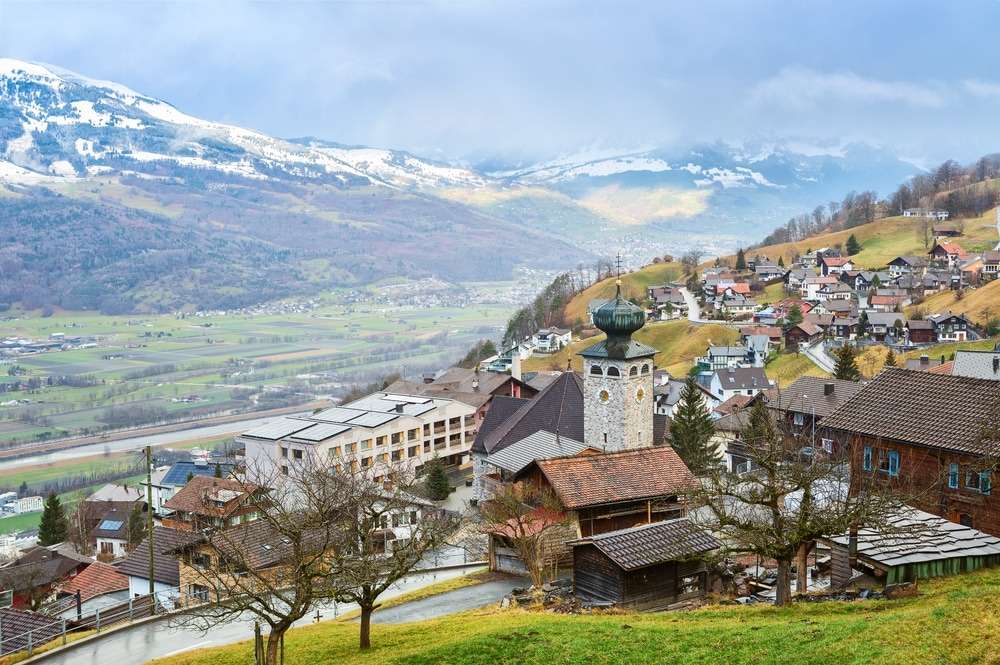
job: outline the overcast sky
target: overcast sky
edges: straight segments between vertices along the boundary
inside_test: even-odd
[[[861,139],[895,148],[902,156],[931,161],[952,156],[966,160],[1000,148],[1000,0],[873,2],[660,2],[436,2],[170,3],[0,2],[0,55],[59,65],[89,76],[118,81],[197,116],[238,124],[285,137],[310,135],[345,143],[407,148],[429,156],[476,159],[492,156],[533,160],[593,148],[628,148],[694,141],[786,138],[837,141]]]

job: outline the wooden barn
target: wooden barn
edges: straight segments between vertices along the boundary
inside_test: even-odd
[[[607,603],[634,610],[664,610],[684,601],[705,596],[709,581],[704,556],[722,546],[718,541],[683,517],[600,534],[572,542],[574,594],[585,603]]]

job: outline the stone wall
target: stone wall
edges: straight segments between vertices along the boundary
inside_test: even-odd
[[[584,443],[610,451],[653,446],[653,417],[655,408],[653,393],[653,358],[643,358],[632,360],[595,359],[586,358],[584,370]],[[607,376],[611,368],[617,369],[619,376]],[[593,374],[594,366],[601,368],[601,374]]]

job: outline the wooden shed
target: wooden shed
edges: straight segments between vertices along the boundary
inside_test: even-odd
[[[620,607],[637,610],[663,610],[683,601],[704,596],[709,582],[704,555],[721,547],[721,543],[684,517],[605,533],[573,541],[573,571],[574,593],[582,602],[611,603]]]

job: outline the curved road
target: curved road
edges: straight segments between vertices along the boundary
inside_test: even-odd
[[[836,361],[828,354],[822,341],[820,341],[812,345],[801,347],[800,350],[818,367],[824,371],[832,374],[835,369]]]
[[[169,656],[204,647],[219,646],[252,639],[254,620],[250,617],[213,628],[208,634],[195,628],[177,625],[169,617],[116,631],[103,638],[44,657],[40,660],[47,665],[141,665],[149,660]],[[439,596],[387,609],[376,621],[387,623],[424,619],[482,606],[497,601],[513,587],[525,582],[516,579],[508,585],[505,581],[467,587]],[[440,581],[461,576],[484,566],[479,565],[457,569],[414,574],[401,581],[381,598],[386,600]],[[319,607],[324,621],[357,609],[354,604],[340,604],[335,607],[332,603]],[[294,624],[300,626],[314,623],[314,616],[309,616]],[[411,606],[415,609],[411,619],[405,609]]]

